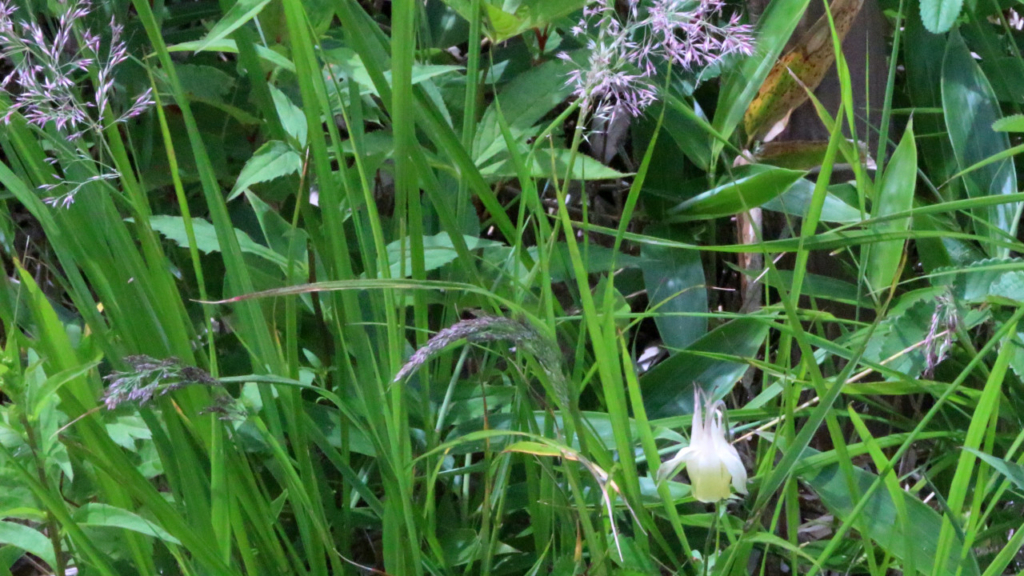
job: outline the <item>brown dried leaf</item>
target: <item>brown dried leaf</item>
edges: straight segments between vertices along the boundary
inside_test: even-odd
[[[787,118],[790,113],[808,98],[805,88],[813,91],[820,83],[835,60],[835,52],[827,14],[819,18],[797,44],[779,60],[769,73],[758,94],[749,107],[744,118],[744,126],[750,142],[770,132],[780,132],[776,125]],[[863,4],[863,0],[833,0],[830,7],[840,42],[844,39]],[[798,76],[800,83],[792,76]]]

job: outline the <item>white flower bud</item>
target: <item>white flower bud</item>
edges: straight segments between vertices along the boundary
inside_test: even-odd
[[[730,482],[735,490],[743,495],[747,493],[745,485],[747,480],[746,471],[735,448],[725,438],[725,430],[723,426],[723,416],[724,404],[720,402],[713,402],[708,398],[702,414],[701,399],[699,393],[695,393],[695,409],[689,446],[684,447],[671,459],[663,463],[657,473],[658,483],[674,474],[681,465],[686,465],[691,482],[692,492],[695,498],[702,502],[712,503],[730,497]]]

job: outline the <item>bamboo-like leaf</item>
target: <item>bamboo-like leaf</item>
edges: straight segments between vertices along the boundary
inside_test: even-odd
[[[758,207],[782,194],[807,173],[768,166],[753,165],[737,171],[734,176],[721,185],[683,202],[669,209],[667,213],[671,221],[684,220],[710,219],[734,215]]]
[[[699,252],[690,250],[675,250],[657,246],[643,246],[641,266],[645,286],[660,336],[667,346],[677,349],[684,349],[704,335],[707,331],[708,320],[704,315],[708,309],[707,284],[702,261]],[[654,235],[680,238],[682,231],[674,231],[662,225],[644,231]],[[681,239],[690,239],[684,235]]]
[[[872,207],[872,217],[881,217],[908,211],[912,208],[917,172],[917,152],[911,123],[907,127],[902,139],[886,168],[876,197]],[[892,285],[902,257],[904,243],[899,241],[878,243],[866,249],[865,268],[869,289],[875,294],[879,296]],[[874,229],[882,233],[907,228],[911,221],[910,216],[899,220],[889,220],[875,225]]]

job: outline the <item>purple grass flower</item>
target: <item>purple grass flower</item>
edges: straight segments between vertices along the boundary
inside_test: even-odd
[[[17,113],[29,123],[41,129],[50,124],[68,141],[77,141],[87,132],[95,134],[98,142],[102,142],[102,131],[110,125],[126,121],[141,114],[153,104],[152,91],[147,90],[133,99],[128,109],[105,123],[105,113],[112,108],[111,100],[115,92],[114,72],[117,67],[128,59],[127,44],[122,40],[123,28],[112,18],[110,22],[110,39],[104,55],[100,36],[79,23],[91,13],[90,0],[62,0],[63,11],[58,19],[52,37],[48,37],[38,23],[16,17],[18,9],[10,0],[0,0],[0,60],[9,60],[14,70],[0,78],[0,91],[6,92],[10,103],[0,115],[0,123],[9,124]],[[74,196],[85,184],[99,180],[112,180],[121,176],[114,170],[100,166],[101,172],[82,182],[60,182],[62,193],[45,199],[49,205],[67,207],[73,202]],[[88,82],[90,68],[95,72],[94,94],[91,100],[82,99],[78,86]],[[56,185],[43,185],[42,190],[52,190]],[[76,39],[75,28],[82,30]]]
[[[620,16],[614,0],[597,0],[584,7],[582,20],[569,30],[572,35],[578,37],[589,36],[585,46],[590,51],[586,65],[570,71],[567,84],[575,86],[574,95],[585,102],[595,117],[609,119],[620,111],[635,117],[657,100],[657,70],[659,62],[676,65],[688,70],[709,67],[730,54],[753,54],[752,26],[740,23],[738,13],[725,20],[723,14],[724,0],[653,0],[641,11],[640,0],[627,0],[624,16]],[[562,53],[558,57],[571,62],[568,54]]]

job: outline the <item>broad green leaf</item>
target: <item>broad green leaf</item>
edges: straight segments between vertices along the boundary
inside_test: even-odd
[[[424,259],[424,267],[425,271],[435,270],[457,259],[458,255],[447,232],[443,232],[436,235],[423,237]],[[400,278],[404,269],[404,277],[410,277],[412,273],[411,253],[408,239],[404,241],[405,262],[403,267],[401,256],[403,252],[402,242],[397,240],[387,245],[386,249],[392,278]],[[464,239],[469,250],[502,246],[500,242],[464,235]]]
[[[616,271],[627,268],[638,268],[643,260],[636,256],[614,252],[608,247],[592,244],[583,255],[586,270],[608,270],[614,262]],[[522,265],[515,257],[515,249],[509,246],[502,245],[485,248],[482,257],[487,269],[497,270],[510,276],[514,266]],[[574,274],[568,248],[564,243],[556,243],[551,250],[549,260],[551,282],[556,283],[571,280]],[[536,261],[539,256],[537,246],[527,248],[530,256]],[[520,273],[524,276],[530,272],[522,268]]]
[[[31,388],[27,395],[33,417],[38,419],[47,402],[51,400],[58,390],[66,384],[86,374],[100,363],[99,359],[89,362],[84,362],[79,366],[65,370],[51,376],[40,386]]]
[[[136,440],[147,440],[152,438],[152,433],[140,416],[125,416],[119,418],[114,422],[108,423],[105,427],[108,434],[113,441],[121,447],[131,451],[136,451]]]
[[[641,267],[650,308],[662,339],[668,347],[676,349],[687,348],[707,332],[707,316],[686,316],[685,314],[705,314],[708,310],[706,280],[703,265],[699,251],[675,249],[653,245],[642,245],[641,250]],[[645,230],[645,234],[687,242],[693,242],[691,237],[665,225],[658,225]]]
[[[978,244],[963,238],[943,237],[931,236],[933,237],[916,238],[917,252],[921,265],[926,272],[933,273],[944,268],[961,267],[983,260],[986,256]],[[913,228],[923,234],[947,234],[963,233],[955,218],[955,214],[918,214],[914,216]],[[924,159],[924,138],[918,142],[922,149],[921,159]]]
[[[663,121],[663,129],[694,164],[704,170],[710,170],[711,152],[711,139],[714,135],[714,130],[696,103],[692,104],[679,95],[670,92],[664,97],[665,105]]]
[[[809,170],[821,166],[828,147],[828,141],[783,141],[781,142],[767,142],[755,149],[754,153],[755,159],[759,163],[785,168],[803,170]]]
[[[782,194],[765,202],[761,208],[802,218],[806,217],[813,198],[814,188],[814,183],[806,179],[799,179]],[[836,223],[852,223],[862,221],[861,215],[858,209],[848,204],[831,192],[827,192],[821,210],[820,221]]]
[[[917,174],[917,154],[912,124],[910,122],[901,141],[885,169],[872,209],[872,216],[876,218],[907,211],[912,208]],[[879,297],[891,287],[900,265],[904,246],[904,241],[888,241],[871,245],[865,249],[866,254],[864,266],[869,289]],[[873,228],[880,233],[908,229],[912,218],[907,217],[896,220],[889,220],[875,224]]]
[[[238,0],[198,44],[194,51],[201,52],[213,44],[225,38],[258,14],[271,0]]]
[[[235,84],[235,78],[218,68],[204,65],[182,64],[175,67],[183,90],[194,98],[205,102],[220,101],[230,93]]]
[[[681,203],[667,211],[670,221],[679,221],[717,218],[737,214],[758,207],[782,194],[807,173],[768,166],[753,165],[736,171],[735,178],[695,197]]]
[[[742,376],[749,366],[745,360],[756,356],[768,334],[769,324],[768,319],[748,318],[739,318],[713,330],[684,350],[676,353],[657,365],[643,376],[640,381],[648,417],[653,419],[693,414],[694,386],[698,386],[716,397],[724,396]]]
[[[293,272],[300,278],[308,278],[308,262],[307,251],[308,235],[303,228],[293,228],[290,223],[284,220],[273,208],[251,192],[246,192],[246,197],[253,209],[259,222],[266,244],[282,257],[291,261],[294,267]]]
[[[955,31],[950,35],[943,64],[942,81],[942,103],[950,140],[961,170],[1011,148],[1008,137],[1005,133],[992,131],[992,124],[1001,117],[1000,106],[987,79],[974,59],[959,32]],[[1017,182],[1013,159],[1007,158],[966,174],[964,178],[969,196],[973,198],[1017,193]],[[974,224],[978,235],[1001,239],[1004,234],[1015,236],[1020,203],[1012,203],[975,210],[974,215],[983,222]],[[984,248],[991,257],[1006,257],[1009,249],[986,244]]]
[[[903,493],[911,534],[904,534],[902,525],[898,520],[896,505],[887,491],[878,490],[871,496],[867,507],[858,519],[858,527],[866,530],[864,536],[870,538],[887,552],[898,558],[905,558],[904,542],[908,539],[914,543],[913,554],[914,565],[925,574],[932,574],[941,526],[941,518],[934,510],[908,493]],[[852,512],[859,499],[851,496],[849,484],[837,463],[801,473],[800,477],[817,493],[823,504],[841,521]],[[976,558],[970,553],[966,562],[959,562],[962,539],[958,536],[945,563],[945,568],[937,573],[943,575],[977,576],[979,572]],[[860,495],[864,494],[876,479],[876,475],[857,467],[852,468],[854,483]],[[807,449],[805,459],[813,455],[812,449]]]
[[[801,294],[808,297],[829,300],[842,303],[867,307],[872,307],[872,302],[863,295],[858,293],[858,289],[856,285],[832,277],[809,273],[804,276]],[[759,277],[761,282],[769,286],[775,287],[778,279],[787,289],[792,285],[793,272],[789,270],[777,270],[777,274],[762,274],[762,270],[740,270],[750,277]]]
[[[293,148],[284,142],[276,141],[270,141],[261,146],[243,167],[233,188],[227,200],[229,201],[235,198],[254,184],[265,182],[287,175],[300,172],[302,168],[302,158]]]
[[[926,29],[933,34],[942,34],[950,30],[960,13],[963,4],[963,0],[920,0],[920,17]]]
[[[1019,379],[1024,379],[1024,330],[1018,329],[1016,338],[1010,340],[1007,345],[1012,346],[1014,349],[1010,359],[1010,367]]]
[[[0,543],[13,546],[39,557],[51,567],[56,566],[56,562],[53,547],[49,539],[41,533],[25,525],[0,520]]]
[[[180,541],[154,522],[143,518],[133,512],[105,504],[99,503],[87,503],[74,513],[74,520],[81,526],[87,526],[120,528],[156,538],[175,545],[180,545]]]
[[[903,45],[905,66],[907,75],[906,88],[912,104],[919,108],[942,109],[942,64],[947,41],[945,36],[932,34],[925,29],[917,11],[912,9],[905,19],[905,41]],[[955,154],[948,138],[937,137],[933,138],[919,138],[917,142],[921,164],[928,169],[929,177],[934,181],[945,181],[959,171]],[[946,134],[946,126],[942,114],[915,114],[914,123],[918,134]],[[960,183],[958,179],[939,189],[947,200],[961,199],[963,193]],[[938,241],[929,239],[925,244],[933,244]]]

